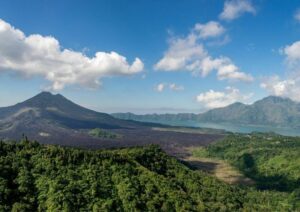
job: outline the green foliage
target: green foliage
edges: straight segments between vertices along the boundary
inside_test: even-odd
[[[249,135],[233,135],[229,136],[223,141],[209,146],[206,150],[210,156],[217,157],[228,161],[237,167],[249,177],[253,178],[257,183],[259,188],[264,189],[271,189],[281,191],[292,191],[300,188],[300,137],[287,137],[274,134],[268,134],[254,133]]]
[[[300,208],[300,137],[287,137],[274,134],[253,133],[248,135],[233,134],[229,136],[222,141],[213,144],[204,149],[201,149],[202,153],[204,151],[207,156],[214,157],[225,160],[229,162],[240,170],[247,176],[255,180],[257,188],[261,190],[268,190],[273,191],[286,192],[290,194],[288,199],[291,200],[295,207]],[[277,197],[278,197],[278,192],[272,192]],[[195,156],[197,156],[198,152],[194,151]]]
[[[98,128],[97,128],[90,130],[88,133],[89,135],[94,137],[101,138],[112,139],[121,138],[121,135],[105,130]]]
[[[17,143],[8,143],[0,142],[0,211],[239,211],[262,210],[266,211],[283,210],[295,210],[289,199],[284,193],[276,194],[244,189],[223,183],[199,171],[193,171],[165,153],[157,146],[150,146],[142,148],[131,148],[115,150],[105,150],[91,151],[47,145],[41,145],[27,141]]]

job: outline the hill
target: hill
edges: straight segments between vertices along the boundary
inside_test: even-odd
[[[36,142],[31,142],[26,139],[18,143],[10,143],[0,142],[0,165],[1,169],[0,176],[0,211],[7,211],[132,211],[275,211],[289,211],[296,210],[295,199],[286,193],[272,192],[261,192],[256,190],[227,185],[200,171],[193,171],[165,153],[156,146],[114,150],[105,150],[91,151],[69,148],[65,148],[49,145],[41,145]]]
[[[246,105],[241,103],[235,103],[230,105],[226,107],[214,109],[208,111],[204,113],[198,114],[191,114],[187,113],[179,114],[159,114],[137,115],[130,113],[119,113],[111,114],[115,117],[128,120],[146,121],[162,123],[166,123],[168,121],[193,121],[215,123],[221,123],[219,122],[234,124],[252,125],[256,125],[278,127],[287,127],[300,128],[300,103],[292,101],[291,99],[273,96],[269,96],[250,105]]]

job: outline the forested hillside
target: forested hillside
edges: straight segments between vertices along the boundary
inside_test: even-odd
[[[203,157],[212,157],[221,159],[227,161],[237,168],[248,177],[252,179],[256,182],[256,187],[261,190],[270,190],[290,193],[295,199],[298,209],[300,209],[300,137],[289,137],[272,134],[253,133],[248,135],[236,134],[227,137],[222,141],[212,144],[205,148],[201,148],[194,150],[194,156]]]
[[[245,209],[254,211],[261,210],[267,211],[282,210],[295,210],[296,206],[294,196],[278,192],[260,192],[253,189],[244,189],[223,183],[200,171],[194,171],[180,163],[175,159],[167,155],[157,146],[111,150],[103,150],[93,151],[47,145],[41,145],[36,142],[24,140],[18,143],[10,143],[0,142],[0,211],[127,211],[237,211]]]
[[[300,137],[287,137],[274,134],[265,134],[253,133],[249,135],[233,135],[228,137],[222,141],[210,145],[206,148],[208,156],[216,157],[227,160],[237,167],[247,175],[253,179],[258,183],[258,187],[262,189],[272,189],[282,191],[296,191],[300,193]]]

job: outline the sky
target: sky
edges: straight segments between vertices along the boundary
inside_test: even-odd
[[[300,33],[300,2],[295,0],[284,1],[278,0],[191,0],[187,1],[171,0],[158,1],[148,0],[34,0],[1,0],[0,5],[0,106],[9,106],[25,100],[43,91],[61,94],[81,105],[101,112],[133,112],[138,114],[153,113],[170,113],[189,112],[198,113],[214,108],[223,107],[235,102],[251,103],[269,95],[287,97],[300,102]]]

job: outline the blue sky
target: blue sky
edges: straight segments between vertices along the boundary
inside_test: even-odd
[[[24,100],[43,90],[49,90],[54,93],[60,93],[80,104],[99,111],[110,112],[160,113],[191,112],[200,112],[212,108],[225,106],[236,101],[250,103],[268,95],[284,96],[299,101],[298,93],[300,86],[300,43],[297,43],[300,37],[300,16],[297,17],[300,1],[260,0],[230,0],[224,1],[216,0],[162,1],[142,0],[120,1],[112,0],[101,1],[63,0],[30,0],[26,1],[2,0],[0,6],[0,106],[7,106]]]

